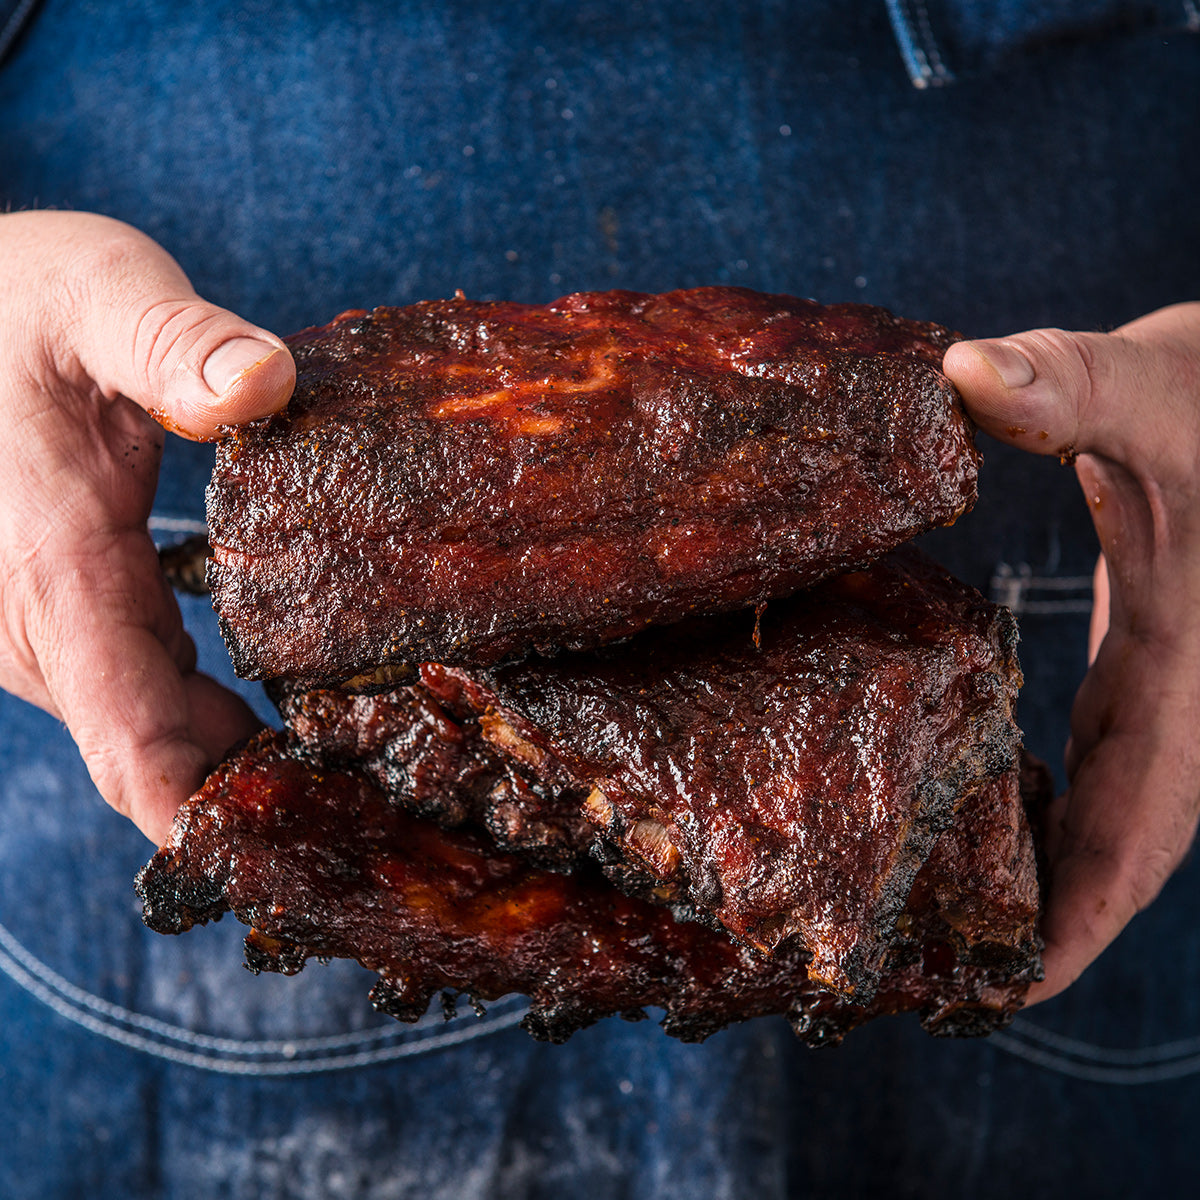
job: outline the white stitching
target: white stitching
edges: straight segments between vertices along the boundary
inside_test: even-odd
[[[1200,1036],[1144,1048],[1104,1048],[1044,1028],[1025,1019],[1018,1019],[1010,1026],[1010,1031],[1039,1042],[1053,1049],[1098,1063],[1141,1066],[1172,1060],[1190,1059],[1200,1053]]]
[[[6,927],[0,924],[0,966],[4,965],[4,954],[14,961],[21,970],[47,988],[60,994],[65,1003],[89,1011],[101,1019],[126,1024],[155,1036],[222,1053],[262,1054],[279,1053],[291,1056],[298,1052],[339,1049],[385,1036],[394,1036],[398,1030],[389,1024],[378,1029],[328,1037],[277,1041],[264,1040],[251,1042],[196,1033],[122,1007],[77,987],[33,955],[19,943]]]
[[[889,17],[900,54],[906,71],[913,86],[918,89],[924,89],[929,85],[931,74],[928,62],[922,49],[917,45],[910,18],[904,8],[904,0],[886,0]]]
[[[886,0],[889,16],[905,68],[914,87],[921,89],[953,82],[955,76],[942,59],[933,33],[931,21],[923,0]],[[914,6],[917,13],[916,19],[910,11]]]
[[[1036,576],[1028,564],[1021,564],[1015,568],[1006,562],[997,566],[990,580],[989,589],[992,600],[1007,607],[1014,613],[1020,615],[1084,615],[1091,612],[1093,583],[1092,576]],[[1051,599],[1032,598],[1031,593],[1052,593]]]
[[[450,1047],[515,1025],[524,1017],[528,1005],[518,998],[507,998],[492,1006],[486,1016],[469,1025],[438,1032],[428,1026],[418,1030],[386,1027],[357,1033],[282,1041],[230,1039],[197,1033],[118,1006],[73,985],[25,949],[5,926],[0,923],[0,969],[26,991],[62,1017],[116,1043],[183,1065],[231,1075],[290,1075],[359,1068]],[[386,1038],[393,1044],[341,1053],[320,1052],[369,1046]],[[156,1038],[198,1048],[190,1051],[159,1043]]]
[[[914,0],[918,15],[922,38],[925,44],[925,52],[931,64],[933,73],[937,78],[939,82],[950,82],[954,77],[941,58],[934,36],[927,8],[924,0]]]
[[[1078,1062],[1062,1053],[1026,1043],[1022,1038],[1048,1043],[1054,1035],[1027,1022],[1015,1022],[1008,1033],[995,1033],[988,1040],[1002,1051],[1033,1064],[1066,1076],[1086,1081],[1121,1086],[1137,1086],[1177,1079],[1200,1072],[1200,1054],[1148,1065],[1092,1065],[1110,1060],[1123,1052],[1064,1039],[1074,1047],[1072,1054],[1091,1061]],[[1181,1042],[1124,1053],[1139,1055],[1150,1061],[1175,1047],[1188,1046],[1192,1042]]]
[[[1093,608],[1092,602],[1086,599],[1072,600],[1023,601],[1019,607],[1012,610],[1024,616],[1035,615],[1090,615]]]
[[[1023,567],[1018,575],[1005,575],[1002,568],[998,579],[1016,579],[1027,587],[1041,590],[1054,591],[1091,590],[1093,585],[1093,576],[1038,576],[1028,573],[1028,567]]]
[[[147,523],[149,530],[159,530],[167,532],[207,533],[207,526],[204,521],[186,518],[175,518],[155,515],[151,515],[148,519]]]
[[[414,1031],[374,1030],[320,1038],[298,1038],[291,1041],[248,1041],[198,1034],[123,1008],[77,988],[34,957],[0,923],[0,968],[16,983],[63,1018],[118,1044],[180,1065],[235,1076],[288,1076],[361,1068],[458,1045],[515,1025],[524,1015],[527,1006],[494,1005],[486,1018],[472,1026],[414,1037]],[[1036,1065],[1080,1080],[1126,1086],[1163,1082],[1200,1072],[1200,1037],[1137,1049],[1107,1049],[1058,1034],[1020,1019],[1005,1032],[992,1035],[990,1042],[1005,1052]],[[364,1045],[389,1035],[408,1039],[398,1044],[305,1059],[302,1055],[332,1048]],[[146,1034],[219,1052],[226,1057],[160,1044]],[[282,1061],[260,1061],[265,1054],[280,1054]],[[122,1028],[118,1021],[147,1033]]]

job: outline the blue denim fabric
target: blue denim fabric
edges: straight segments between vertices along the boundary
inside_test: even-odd
[[[1050,47],[1118,35],[1154,32],[1166,34],[1200,31],[1200,4],[1195,0],[886,0],[903,61],[916,88],[950,85],[960,76],[983,70],[1001,69],[1010,62]]]
[[[583,1],[366,4],[47,0],[0,73],[0,204],[91,208],[129,220],[166,244],[206,295],[284,333],[351,307],[451,294],[539,300],[584,287],[662,288],[725,281],[836,300],[861,299],[985,335],[1046,324],[1099,329],[1196,293],[1200,271],[1200,38],[1097,28],[1048,39],[997,16],[1003,69],[964,71],[953,88],[914,90],[885,4]],[[878,1022],[830,1053],[802,1050],[781,1022],[759,1021],[688,1048],[649,1024],[602,1023],[559,1048],[536,1045],[511,1027],[519,1008],[402,1029],[368,1010],[366,974],[352,965],[313,966],[296,979],[252,978],[238,966],[240,932],[230,921],[171,940],[141,928],[130,882],[151,847],[95,797],[76,753],[51,719],[0,696],[0,1197],[78,1197],[720,1197],[1137,1195],[1192,1187],[1200,1059],[1200,868],[1192,861],[1078,986],[986,1044],[933,1042],[908,1021]],[[1017,605],[1027,680],[1020,713],[1032,749],[1057,764],[1084,649],[1094,538],[1070,471],[989,444],[978,510],[929,543],[963,577]],[[152,528],[165,541],[201,522],[210,451],[172,440]],[[184,603],[204,667],[228,678],[227,661],[204,602]]]

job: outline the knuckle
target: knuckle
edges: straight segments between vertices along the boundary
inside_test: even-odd
[[[1055,328],[1036,331],[1031,335],[1038,353],[1060,392],[1069,396],[1074,402],[1080,422],[1087,419],[1098,394],[1104,359],[1095,340],[1106,335],[1079,334]]]
[[[61,269],[56,332],[64,348],[77,348],[84,374],[97,381],[107,398],[150,382],[173,357],[175,344],[188,327],[187,310],[197,300],[185,275],[171,257],[148,236],[117,221],[101,220],[84,224],[72,236],[70,262]]]
[[[191,304],[185,299],[173,298],[155,300],[144,306],[136,318],[134,326],[133,353],[139,376],[147,383],[175,364],[182,351],[181,343],[187,339],[191,327],[190,314]]]
[[[94,785],[105,801],[123,816],[130,817],[132,813],[132,801],[127,784],[124,757],[115,747],[89,730],[80,730],[73,733]]]
[[[1130,863],[1127,875],[1127,886],[1132,906],[1136,912],[1144,911],[1158,896],[1167,880],[1179,864],[1183,855],[1183,849],[1163,844],[1143,848]]]
[[[116,222],[107,222],[82,231],[73,243],[70,264],[62,276],[62,282],[71,303],[69,310],[80,322],[91,312],[113,311],[132,299],[144,270],[147,253],[155,246],[147,237],[130,227]]]
[[[230,316],[224,311],[190,297],[158,299],[145,306],[136,317],[133,341],[134,365],[137,377],[149,396],[159,399],[169,387],[171,380],[183,374],[200,374],[208,350],[226,336]]]

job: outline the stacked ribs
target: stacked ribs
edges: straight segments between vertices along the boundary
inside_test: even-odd
[[[748,607],[868,561],[926,529],[955,520],[974,500],[978,458],[953,390],[937,368],[951,335],[862,305],[831,306],[726,287],[651,296],[620,292],[575,294],[548,306],[450,301],[353,314],[289,339],[300,377],[287,415],[237,431],[222,445],[208,495],[213,599],[238,672],[246,678],[294,677],[313,684],[341,683],[366,668],[397,678],[424,661],[467,665],[592,646],[689,615]]]
[[[418,1019],[437,992],[531,997],[527,1029],[555,1041],[604,1016],[662,1008],[667,1032],[695,1041],[740,1018],[783,1013],[808,1042],[829,1042],[876,1014],[914,1010],[932,1033],[985,1033],[1009,1020],[1040,971],[1039,895],[1029,817],[1046,800],[1046,773],[1022,759],[1012,711],[1020,681],[1013,619],[902,542],[970,507],[978,465],[968,424],[937,364],[952,335],[872,309],[715,288],[665,294],[583,293],[544,307],[452,301],[350,314],[291,340],[300,380],[288,413],[232,434],[222,446],[209,495],[213,599],[239,672],[267,680],[285,723],[234,752],[180,812],[168,841],[138,878],[148,924],[173,933],[231,910],[249,926],[248,965],[291,973],[312,956],[351,956],[379,973],[373,1002],[401,1019]]]

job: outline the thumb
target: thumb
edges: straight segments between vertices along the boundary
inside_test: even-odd
[[[962,394],[967,411],[985,431],[1000,440],[1032,452],[1073,458],[1078,454],[1090,454],[1119,463],[1135,475],[1162,474],[1162,446],[1194,446],[1196,419],[1193,387],[1200,382],[1200,360],[1195,349],[1200,333],[1200,304],[1183,304],[1160,310],[1108,334],[1042,329],[996,339],[957,343],[945,353],[944,371]],[[1177,466],[1190,477],[1195,464],[1181,461]]]
[[[219,436],[224,427],[272,414],[285,406],[294,386],[295,369],[288,349],[278,337],[199,297],[179,265],[154,241],[123,223],[90,214],[71,213],[58,229],[41,224],[39,235],[55,234],[62,241],[60,261],[68,263],[59,280],[68,290],[72,345],[82,374],[97,385],[106,397],[127,396],[167,427],[192,439],[207,440]]]

